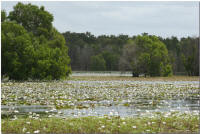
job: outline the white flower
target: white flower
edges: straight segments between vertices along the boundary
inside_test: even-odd
[[[163,122],[163,124],[166,124],[166,122]]]
[[[138,128],[136,126],[132,126],[132,128]]]
[[[126,122],[121,122],[124,124],[126,124]]]
[[[103,126],[100,127],[105,128],[104,124]]]
[[[14,113],[19,113],[19,111],[15,110]]]
[[[35,133],[39,133],[41,131],[37,130],[35,131],[33,132]]]
[[[26,128],[22,128],[24,129],[21,131],[25,132],[26,130]]]
[[[28,124],[30,124],[30,122],[25,122]]]

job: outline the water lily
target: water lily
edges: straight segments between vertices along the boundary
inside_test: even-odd
[[[22,131],[25,132],[27,129],[24,127]]]
[[[133,129],[134,127],[134,129],[138,127],[134,126],[132,126]]]
[[[102,127],[101,125],[101,128],[105,128],[104,124]]]
[[[41,131],[37,130],[35,131],[33,132],[35,133],[39,133]]]

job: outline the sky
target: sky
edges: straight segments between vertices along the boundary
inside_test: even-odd
[[[40,2],[32,1],[30,2],[22,2],[25,3],[31,3],[35,5],[41,6],[43,5],[47,11],[49,11],[54,17],[53,25],[62,33],[68,31],[80,33],[88,31],[97,36],[103,34],[110,35],[114,35],[125,34],[131,36],[140,34],[145,32],[151,35],[155,35],[160,36],[166,38],[166,37],[177,36],[178,38],[190,36],[198,36],[199,32],[199,2],[141,2],[131,1],[127,2],[101,1],[103,2],[95,1],[91,2],[75,1],[74,2],[68,1],[56,1],[58,2],[50,1],[46,1]],[[13,6],[17,4],[17,1],[5,1],[1,3],[1,9],[5,9],[7,13],[13,10]]]

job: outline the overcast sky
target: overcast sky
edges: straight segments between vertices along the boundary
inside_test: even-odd
[[[54,15],[54,20],[53,25],[57,28],[59,32],[71,31],[72,32],[84,32],[88,31],[95,35],[100,35],[105,34],[109,35],[112,34],[116,35],[123,34],[127,34],[131,36],[139,34],[146,32],[150,34],[158,35],[164,37],[176,36],[180,37],[193,36],[198,36],[199,28],[198,24],[199,22],[199,17],[198,2],[132,2],[97,2],[72,2],[68,1],[54,2],[49,2],[45,1],[41,2],[36,2],[32,1],[31,3],[39,6],[43,5],[47,11]],[[18,2],[5,1],[1,3],[1,8],[8,12],[13,10],[13,6]],[[28,3],[27,1],[22,3]]]

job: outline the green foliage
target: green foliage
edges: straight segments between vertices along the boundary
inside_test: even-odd
[[[75,33],[67,32],[63,33],[64,37],[65,37],[66,43],[69,47],[69,55],[72,60],[71,61],[72,70],[91,70],[91,56],[102,55],[106,63],[106,69],[107,71],[114,70],[119,70],[118,66],[119,64],[119,60],[123,44],[125,44],[128,39],[128,35],[124,35],[114,36],[115,35],[108,36],[104,35],[96,37],[88,32],[84,33]]]
[[[1,10],[1,22],[7,21],[6,20],[6,16],[7,18],[6,14],[7,13],[3,10]]]
[[[25,29],[21,26],[20,25],[13,22],[3,22],[2,25],[2,35],[1,33],[2,41],[2,75],[7,75],[11,78],[9,79],[18,79],[16,80],[22,79],[20,80],[27,79],[29,76],[30,78],[30,71],[33,60],[33,55],[34,49],[32,45],[30,36],[29,35]]]
[[[162,63],[161,65],[162,73],[161,71],[162,76],[166,76],[164,77],[168,76],[172,76],[173,74],[172,69],[172,65],[170,64],[168,64],[165,66],[164,67]]]
[[[128,117],[112,116],[96,117],[92,116],[75,118],[69,117],[64,119],[60,118],[49,118],[41,117],[38,119],[23,118],[19,118],[15,120],[7,119],[2,119],[2,132],[5,133],[28,133],[26,132],[34,133],[34,131],[39,130],[40,133],[65,133],[67,132],[72,134],[79,133],[113,133],[130,134],[153,133],[198,133],[199,129],[199,120],[198,115],[194,115],[177,112],[172,113],[169,117],[159,112],[150,117],[149,116],[135,117]],[[29,121],[31,125],[27,124]],[[24,128],[26,128],[24,132]]]
[[[38,6],[29,4],[18,3],[15,7],[14,5],[14,11],[11,11],[8,17],[12,21],[16,21],[17,23],[22,25],[28,32],[32,32],[33,34],[38,36],[43,35],[48,38],[50,38],[49,37],[51,33],[49,33],[51,30],[52,29],[53,15],[52,16],[49,12],[45,11],[43,6],[39,8]]]
[[[123,48],[125,49],[124,51],[126,54],[124,59],[130,63],[131,63],[132,68],[133,72],[133,76],[137,76],[140,74],[148,75],[153,76],[166,76],[171,75],[171,69],[169,65],[168,54],[168,52],[165,45],[155,36],[149,36],[145,34],[137,36],[132,44],[129,44],[133,47],[127,47]],[[127,55],[128,53],[128,57]],[[163,73],[162,71],[163,69]]]
[[[172,72],[175,74],[187,72],[181,54],[185,54],[184,55],[187,60],[191,53],[195,53],[194,57],[194,62],[195,64],[193,70],[191,66],[192,72],[187,74],[194,75],[198,75],[198,57],[197,53],[198,48],[196,45],[198,44],[197,39],[199,39],[194,37],[192,38],[182,38],[180,41],[177,37],[171,36],[173,37],[164,38],[152,36],[145,33],[141,35],[140,39],[136,36],[131,37],[127,35],[121,35],[117,36],[111,35],[110,36],[104,35],[99,36],[95,37],[95,36],[89,33],[76,33],[66,32],[62,34],[65,36],[66,43],[69,47],[69,55],[71,59],[71,65],[73,70],[90,70],[92,69],[87,67],[91,65],[91,57],[99,54],[102,55],[106,63],[106,70],[108,71],[112,70],[119,71],[133,71],[137,77],[141,71],[145,74],[154,76],[163,75],[163,71],[167,64],[171,64]],[[163,67],[161,67],[160,61],[162,61]],[[133,45],[136,44],[136,40],[140,45]],[[141,55],[137,54],[142,51]],[[193,49],[194,45],[196,49]],[[163,56],[167,54],[167,57]],[[163,45],[158,45],[161,43]]]
[[[95,55],[97,56],[92,56],[91,59],[91,70],[94,71],[105,71],[106,69],[106,63],[102,55]]]
[[[63,36],[52,26],[53,17],[51,14],[44,10],[44,7],[39,8],[39,7],[29,4],[26,5],[21,3],[19,3],[14,7],[14,11],[10,12],[9,17],[11,21],[7,21],[2,23],[2,35],[1,33],[2,41],[2,75],[7,75],[10,79],[23,80],[27,80],[28,78],[35,79],[49,79],[47,80],[56,79],[63,79],[70,74],[71,70],[69,65],[70,61],[68,54],[68,48],[65,44],[65,40]]]
[[[118,68],[118,64],[117,66],[119,57],[117,54],[109,52],[110,51],[104,51],[102,54],[103,57],[106,63],[106,70],[111,70],[109,71],[113,70],[117,70]]]
[[[181,51],[181,56],[184,67],[188,75],[194,75],[198,76],[199,74],[199,53],[198,38],[193,38],[187,37],[189,38],[182,38],[180,43]]]

